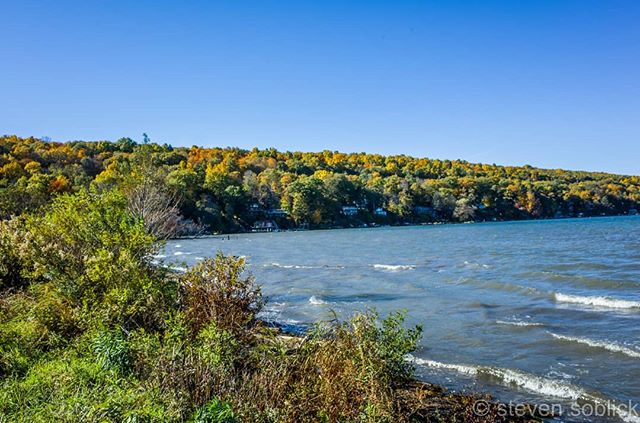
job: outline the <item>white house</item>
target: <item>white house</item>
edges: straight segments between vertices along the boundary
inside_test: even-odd
[[[380,216],[387,216],[387,211],[381,207],[379,207],[374,210],[374,214]]]
[[[354,216],[358,214],[358,207],[352,206],[343,206],[342,209],[342,214],[344,214],[346,216]]]

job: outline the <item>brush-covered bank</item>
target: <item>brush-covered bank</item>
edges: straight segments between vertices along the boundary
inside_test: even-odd
[[[474,396],[450,395],[438,387],[414,381],[412,364],[404,359],[415,347],[422,330],[403,327],[403,314],[397,313],[380,320],[375,313],[367,310],[346,322],[331,321],[318,324],[302,338],[285,337],[256,318],[265,302],[258,285],[244,271],[244,260],[219,255],[178,274],[154,263],[153,256],[162,245],[150,232],[148,223],[133,212],[126,197],[118,191],[82,191],[74,195],[61,195],[42,213],[0,222],[0,421],[99,421],[292,422],[501,421],[496,409],[481,417],[473,414]]]

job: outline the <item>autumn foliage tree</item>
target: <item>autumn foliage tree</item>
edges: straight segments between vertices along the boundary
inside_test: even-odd
[[[192,222],[209,230],[226,232],[248,230],[256,221],[277,219],[281,227],[307,225],[313,227],[350,226],[373,222],[392,224],[401,223],[498,220],[626,214],[640,208],[640,181],[638,176],[535,168],[530,166],[517,167],[409,157],[327,151],[315,153],[283,152],[272,149],[205,148],[201,147],[180,148],[127,138],[115,141],[57,143],[13,136],[0,137],[0,219],[48,205],[56,196],[93,186],[104,189],[118,187],[127,193],[133,212],[145,218],[150,232],[162,238],[173,236],[179,223]],[[342,207],[357,207],[357,214],[345,214]],[[273,214],[281,208],[287,215],[277,214]]]

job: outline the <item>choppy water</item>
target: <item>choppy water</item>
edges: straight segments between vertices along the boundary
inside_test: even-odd
[[[408,324],[423,323],[425,330],[421,346],[414,356],[419,376],[457,390],[487,391],[504,400],[557,403],[566,407],[617,401],[617,418],[563,417],[564,421],[639,421],[639,417],[625,413],[628,402],[640,403],[640,217],[627,217],[476,224],[233,235],[230,240],[219,238],[171,241],[167,246],[164,260],[192,264],[203,257],[215,255],[218,250],[247,257],[248,269],[254,274],[270,301],[264,317],[286,323],[304,324],[331,317],[331,309],[346,317],[354,311],[374,306],[381,314],[400,309],[408,310]]]

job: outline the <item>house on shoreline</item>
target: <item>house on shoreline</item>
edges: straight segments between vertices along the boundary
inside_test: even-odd
[[[253,232],[276,232],[280,231],[280,230],[276,222],[272,220],[260,220],[255,222],[251,230]]]

